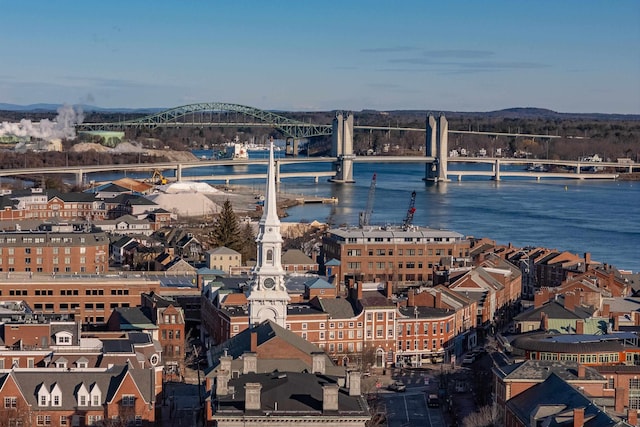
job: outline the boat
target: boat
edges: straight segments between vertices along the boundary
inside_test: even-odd
[[[248,160],[249,158],[248,150],[246,144],[239,142],[239,138],[237,136],[233,141],[225,144],[225,150],[219,153],[218,159],[225,160]]]
[[[597,172],[603,169],[601,166],[597,166],[593,165],[594,163],[598,164],[603,162],[603,159],[597,154],[590,156],[586,156],[579,158],[579,162],[583,162],[592,164],[592,165],[581,165],[580,170],[588,172]]]
[[[548,170],[543,164],[539,163],[533,163],[526,168],[527,171],[532,172],[547,172]]]

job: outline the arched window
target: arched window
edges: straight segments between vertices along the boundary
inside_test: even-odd
[[[273,250],[269,249],[267,252],[267,256],[266,258],[268,262],[273,262]]]

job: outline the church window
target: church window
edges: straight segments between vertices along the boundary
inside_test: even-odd
[[[267,253],[267,258],[266,256],[267,261],[272,262],[273,260],[273,252],[272,250],[268,250]]]

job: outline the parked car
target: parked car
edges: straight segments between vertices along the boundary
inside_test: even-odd
[[[404,383],[400,381],[395,381],[388,386],[388,389],[394,391],[398,392],[402,392],[406,391],[406,387]]]
[[[475,360],[475,356],[472,354],[467,354],[462,360],[462,365],[469,365],[473,364]]]

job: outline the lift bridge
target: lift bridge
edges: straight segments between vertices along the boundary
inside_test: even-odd
[[[474,162],[493,162],[492,172],[455,171],[459,181],[463,175],[489,175],[497,181],[502,176],[531,176],[533,172],[519,172],[501,171],[501,164],[526,163],[531,161],[524,159],[479,158],[448,158],[448,134],[480,134],[492,136],[525,137],[544,139],[560,138],[560,135],[543,135],[512,133],[449,130],[447,118],[442,113],[437,117],[430,113],[426,119],[425,128],[409,128],[386,126],[362,126],[354,125],[353,113],[337,112],[331,124],[314,124],[288,118],[272,112],[237,104],[213,102],[186,105],[170,109],[133,120],[107,123],[84,123],[76,125],[76,130],[81,133],[97,133],[135,128],[182,127],[268,127],[279,130],[286,138],[286,155],[298,155],[298,140],[321,136],[331,136],[331,157],[335,159],[333,166],[334,175],[330,180],[337,183],[353,183],[353,162],[379,161],[378,158],[359,157],[356,159],[353,140],[354,129],[392,131],[390,130],[426,132],[425,155],[415,159],[400,158],[395,161],[419,161],[425,164],[425,181],[438,182],[448,181],[452,172],[448,171],[448,163],[456,161]],[[580,175],[580,162],[571,162],[546,160],[546,164],[577,164],[577,174],[559,173],[548,173],[535,175],[538,180],[541,176],[550,177],[600,178],[604,176]],[[613,174],[605,178],[614,178],[618,175]],[[632,172],[634,164],[627,168]]]

